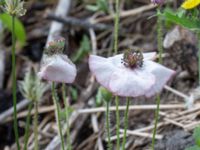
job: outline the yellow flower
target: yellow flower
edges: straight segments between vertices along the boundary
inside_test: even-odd
[[[200,0],[186,0],[181,6],[182,8],[187,9],[191,9],[198,6],[200,4]]]

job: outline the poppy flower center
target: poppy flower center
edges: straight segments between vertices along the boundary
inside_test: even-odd
[[[124,66],[132,69],[135,68],[142,67],[143,63],[143,55],[141,51],[139,50],[127,50],[124,54],[122,60],[122,64],[123,62]]]

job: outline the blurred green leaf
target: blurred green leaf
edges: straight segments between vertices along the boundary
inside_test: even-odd
[[[73,101],[76,101],[78,97],[78,93],[76,89],[72,87],[69,88],[72,98]]]
[[[5,2],[5,0],[0,0],[0,5],[3,5]]]
[[[193,132],[193,136],[195,140],[195,144],[197,144],[193,146],[185,149],[186,150],[200,150],[200,126],[198,127],[196,127]]]
[[[15,35],[17,39],[20,43],[20,46],[24,46],[26,42],[26,34],[25,29],[21,21],[17,18],[15,18]],[[12,17],[9,15],[5,13],[1,14],[0,15],[0,19],[5,27],[7,27],[7,28],[10,32],[12,29]]]
[[[96,5],[88,5],[87,4],[86,9],[96,12],[97,11],[101,11],[107,13],[109,11],[108,4],[107,0],[97,0],[96,3]]]
[[[108,5],[107,0],[98,0],[98,5],[100,9],[101,10],[106,13],[108,12]]]
[[[86,8],[87,9],[91,11],[95,11],[94,12],[98,11],[99,7],[98,9],[98,6],[94,5],[87,5]]]
[[[193,136],[195,140],[196,145],[198,145],[199,146],[199,150],[200,148],[200,126],[194,129],[194,131]]]
[[[66,112],[64,111],[68,111],[69,115],[71,115],[71,114],[74,110],[72,107],[68,106],[68,110],[62,109],[60,109],[60,114],[61,120],[65,120],[66,118]]]
[[[192,147],[187,148],[184,150],[200,150],[200,147],[196,146],[192,146]]]
[[[81,60],[85,55],[89,54],[91,48],[90,41],[88,37],[89,36],[84,35],[81,42],[79,50],[76,52],[72,58],[73,61],[76,62]]]
[[[167,20],[179,25],[180,25],[193,31],[200,31],[200,22],[199,20],[189,19],[184,16],[178,16],[176,13],[169,9],[165,9],[164,12],[165,13],[159,14],[162,16]]]
[[[177,16],[180,17],[184,17],[184,16],[186,12],[186,10],[182,8],[179,8],[177,11]]]
[[[96,102],[95,100],[96,107],[102,106],[103,102],[103,99],[102,94],[100,88],[99,88],[96,95]]]

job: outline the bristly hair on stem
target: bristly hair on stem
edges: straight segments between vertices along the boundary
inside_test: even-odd
[[[159,63],[162,64],[162,58],[163,48],[162,43],[163,39],[162,30],[162,21],[160,16],[158,14],[157,23],[157,48],[159,52]],[[155,137],[157,129],[157,126],[159,118],[160,104],[160,96],[161,95],[157,94],[156,101],[157,107],[155,111],[155,117],[154,128],[153,132],[152,145],[152,150],[154,150],[155,144]],[[157,8],[157,13],[160,13],[160,7]]]
[[[200,30],[197,34],[198,40],[198,66],[199,70],[198,68],[199,74],[198,72],[199,82],[199,87],[200,85]]]
[[[122,150],[125,150],[126,138],[127,134],[126,136],[128,125],[128,113],[129,109],[130,99],[128,96],[126,99],[126,108],[124,122],[124,133],[122,146]]]
[[[117,54],[118,52],[118,39],[119,25],[119,13],[120,15],[119,6],[119,0],[115,0],[115,11],[116,9],[114,24],[114,53]]]
[[[38,150],[39,149],[38,138],[38,101],[35,101],[34,104],[34,110],[35,108],[34,117],[34,123],[33,121],[34,127],[34,150]]]
[[[119,23],[119,0],[115,0],[115,10],[116,10],[114,27],[114,53],[117,54],[118,52],[118,39]],[[116,107],[116,118],[117,122],[116,126],[117,142],[117,150],[121,149],[120,148],[120,140],[119,133],[120,135],[119,130],[120,125],[119,116],[119,109],[118,111],[119,103],[119,99],[117,95],[115,99]]]
[[[16,65],[15,50],[16,41],[15,36],[15,16],[12,16],[12,87],[13,101],[14,115],[13,113],[14,117],[14,128],[15,138],[17,145],[18,150],[20,150],[19,137],[18,132],[17,117],[17,109],[16,104],[17,106],[16,86]]]
[[[108,101],[105,102],[106,106],[106,128],[107,132],[108,146],[108,150],[112,150],[112,146],[110,132],[110,112],[109,108],[110,106],[110,102]]]
[[[60,137],[61,141],[62,150],[65,150],[64,139],[62,132],[61,125],[60,119],[61,121],[60,112],[60,108],[58,100],[58,98],[55,87],[55,83],[53,81],[52,83],[52,96],[55,107],[56,107],[55,112],[56,121],[58,126],[58,133]]]
[[[67,150],[72,150],[71,139],[70,129],[69,116],[70,116],[69,112],[69,108],[70,108],[67,100],[66,91],[66,87],[65,83],[62,83],[62,94],[65,107],[66,118],[67,128]]]
[[[119,132],[120,126],[120,122],[119,107],[119,99],[117,95],[115,98],[116,112],[116,128],[117,142],[117,150],[120,150],[120,130]]]
[[[27,147],[29,138],[29,134],[30,124],[31,116],[32,104],[33,106],[32,102],[31,102],[28,107],[28,112],[26,120],[25,134],[24,137],[24,150],[27,150]]]

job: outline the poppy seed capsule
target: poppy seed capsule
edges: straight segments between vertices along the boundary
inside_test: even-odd
[[[58,37],[60,38],[57,38],[54,40],[48,43],[48,46],[45,50],[45,54],[49,56],[51,56],[55,54],[62,54],[64,50],[65,46],[65,39],[62,37]]]
[[[126,68],[127,67],[134,69],[132,68],[135,68],[142,67],[143,63],[143,55],[141,51],[139,50],[128,50],[124,53],[123,57],[122,62]]]

